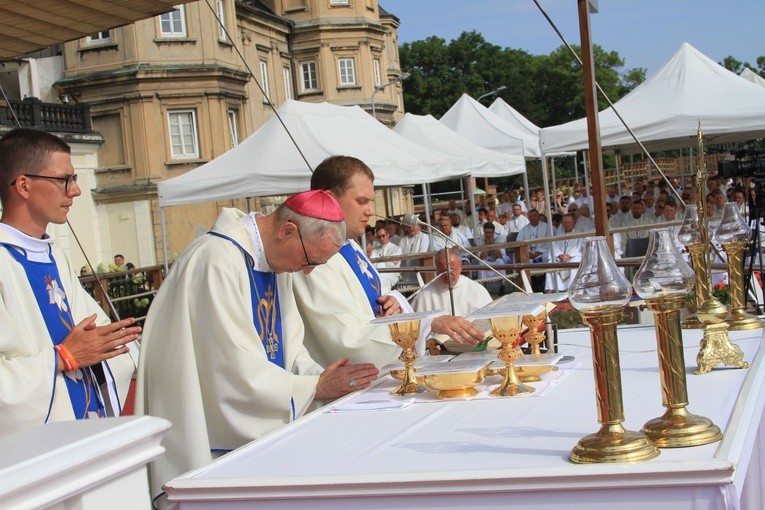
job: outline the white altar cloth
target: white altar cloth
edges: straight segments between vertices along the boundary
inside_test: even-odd
[[[234,451],[210,465],[177,478],[168,484],[169,499],[180,509],[245,509],[257,502],[257,508],[282,509],[329,507],[336,509],[438,508],[442,509],[511,507],[515,508],[624,509],[666,508],[695,510],[763,508],[760,474],[765,436],[761,426],[765,396],[765,354],[759,350],[762,331],[730,333],[753,366],[748,369],[718,369],[701,377],[693,374],[701,331],[684,331],[690,412],[710,417],[726,434],[722,442],[691,448],[663,449],[657,458],[642,463],[576,465],[567,460],[571,449],[581,437],[598,430],[588,331],[561,331],[560,351],[581,361],[580,367],[542,398],[512,398],[413,404],[401,409],[331,413],[325,407],[270,435]],[[650,327],[626,327],[619,330],[625,422],[627,429],[638,430],[645,421],[663,414],[654,329]],[[344,398],[360,398],[357,393]]]

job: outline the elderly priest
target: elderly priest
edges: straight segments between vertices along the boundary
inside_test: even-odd
[[[311,191],[294,195],[268,217],[258,213],[246,214],[234,209],[224,209],[209,233],[194,241],[175,261],[148,314],[138,372],[137,411],[166,418],[174,424],[163,441],[167,453],[150,465],[152,494],[158,494],[163,483],[184,472],[204,465],[219,456],[290,422],[305,413],[313,400],[335,398],[367,385],[378,376],[373,364],[350,365],[347,358],[336,361],[323,370],[309,355],[303,345],[304,328],[291,291],[291,272],[309,273],[336,253],[345,240],[344,216],[338,202],[326,191]]]

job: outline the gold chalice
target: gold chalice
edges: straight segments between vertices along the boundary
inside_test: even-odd
[[[527,315],[523,316],[523,324],[528,327],[528,331],[526,335],[526,340],[529,344],[532,356],[541,354],[540,345],[545,339],[545,334],[539,331],[539,327],[545,322],[546,312],[542,312],[541,314],[535,315]]]
[[[490,396],[514,396],[533,392],[535,389],[522,383],[515,371],[514,361],[523,355],[518,345],[518,341],[521,330],[521,319],[517,316],[511,316],[509,317],[496,317],[490,318],[491,327],[493,335],[502,345],[498,358],[505,363],[503,382],[497,387],[490,392]]]
[[[404,350],[399,359],[405,364],[402,384],[389,394],[393,395],[410,395],[426,391],[425,387],[418,383],[415,377],[413,363],[417,356],[414,350],[415,345],[419,336],[420,326],[420,320],[391,323],[388,325],[393,339],[396,344]]]

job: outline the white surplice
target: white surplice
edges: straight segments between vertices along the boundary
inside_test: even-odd
[[[484,286],[463,275],[462,274],[452,289],[454,301],[454,315],[465,316],[477,309],[485,306],[491,302],[492,298]],[[416,312],[441,310],[451,313],[451,304],[448,286],[441,278],[437,278],[415,296],[412,302],[412,306]]]
[[[572,257],[566,262],[571,263],[580,262],[582,254],[581,249],[581,238],[569,239],[552,242],[552,262],[560,262],[559,256],[563,255],[569,255]],[[547,273],[545,290],[562,291],[567,290],[575,277],[577,272],[577,268],[570,269],[566,268],[554,273]]]

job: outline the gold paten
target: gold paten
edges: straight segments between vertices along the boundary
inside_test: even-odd
[[[722,244],[723,248],[727,255],[727,265],[729,277],[730,299],[730,312],[725,321],[729,326],[729,330],[733,331],[759,329],[764,327],[764,322],[759,318],[745,311],[744,285],[743,262],[744,253],[749,241],[732,241]]]
[[[663,416],[647,421],[642,430],[659,448],[684,447],[702,445],[720,440],[723,435],[719,428],[708,418],[687,412],[688,398],[684,355],[680,322],[680,310],[684,307],[686,296],[664,296],[659,298],[646,300],[648,309],[654,314],[658,351],[663,404],[666,410]]]
[[[518,378],[514,366],[514,361],[523,355],[519,347],[515,345],[521,332],[521,321],[519,317],[495,317],[490,319],[491,327],[493,335],[502,345],[498,358],[505,363],[505,370],[503,380],[501,384],[490,392],[490,396],[501,397],[514,396],[534,392],[534,388],[526,385]]]
[[[478,393],[475,387],[483,382],[487,374],[487,368],[486,367],[476,372],[465,372],[435,373],[422,376],[417,376],[417,381],[432,389],[438,390],[435,398],[442,399],[472,397]]]
[[[413,361],[418,357],[414,351],[414,347],[419,336],[420,326],[420,320],[392,323],[388,325],[394,342],[404,351],[399,358],[404,364],[404,376],[401,385],[389,394],[400,396],[426,392],[426,388],[418,383],[414,375]]]
[[[623,315],[623,306],[604,306],[581,312],[583,320],[590,328],[598,414],[598,421],[601,425],[600,431],[581,438],[570,454],[570,461],[577,463],[596,463],[635,462],[648,460],[659,455],[659,450],[643,433],[625,430],[622,424],[624,419],[617,332],[617,324]]]

